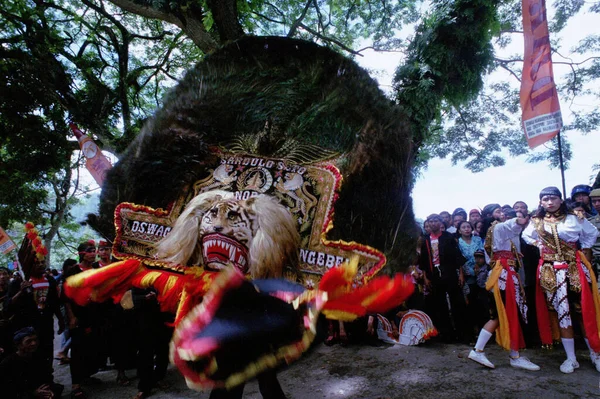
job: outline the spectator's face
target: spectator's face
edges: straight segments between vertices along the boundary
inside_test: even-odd
[[[432,233],[439,233],[441,230],[442,223],[440,219],[436,218],[434,218],[427,221],[429,222],[429,226]]]
[[[37,335],[31,335],[22,339],[17,346],[20,353],[27,355],[32,355],[37,349],[39,345],[39,341]]]
[[[480,213],[476,212],[474,212],[469,215],[469,217],[471,222],[474,223],[475,223],[481,220],[481,216]]]
[[[424,224],[424,230],[426,234],[429,234],[431,231],[431,229],[428,221],[425,221]]]
[[[525,203],[520,201],[515,203],[513,208],[517,213],[520,212],[524,215],[526,215],[529,213],[528,210],[527,204],[525,204]]]
[[[501,208],[498,208],[493,211],[492,216],[494,219],[502,221],[503,217],[504,219],[504,214]]]
[[[464,217],[461,215],[455,215],[453,218],[453,226],[457,228],[458,228],[459,224],[463,221],[464,221]]]
[[[591,200],[592,206],[593,204],[594,209],[600,213],[600,197],[592,197]]]
[[[46,266],[44,262],[39,260],[36,258],[33,266],[30,273],[32,276],[39,277],[46,273]]]
[[[475,229],[479,235],[479,232],[480,234],[483,224],[483,223],[484,222],[480,221],[475,224]]]
[[[544,210],[548,212],[556,212],[560,207],[562,203],[562,202],[561,198],[555,195],[546,195],[541,198],[540,203]]]
[[[574,213],[580,213],[584,214],[585,212],[584,208],[580,206],[573,208]]]
[[[96,259],[96,250],[95,246],[89,246],[84,250],[83,259],[84,261],[89,263],[93,263]]]
[[[472,234],[472,228],[470,224],[471,223],[462,223],[460,226],[460,234],[464,236],[471,236]]]
[[[442,219],[442,221],[444,224],[449,226],[451,221],[451,215],[447,212],[442,212],[441,211],[440,216]]]
[[[111,254],[111,250],[110,247],[99,247],[98,250],[98,255],[101,259],[106,260],[110,259]]]
[[[590,201],[590,197],[584,193],[577,193],[573,198],[574,202],[581,202],[585,204],[585,205],[589,205]]]
[[[481,256],[476,256],[474,257],[475,261],[475,264],[481,266],[483,266],[485,263],[485,257]]]

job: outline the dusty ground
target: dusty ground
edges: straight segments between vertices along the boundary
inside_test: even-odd
[[[558,371],[564,355],[561,347],[551,350],[527,350],[522,354],[542,367],[541,371],[533,372],[518,370],[510,367],[507,354],[494,344],[489,345],[488,357],[496,366],[496,370],[489,370],[467,359],[469,347],[462,345],[448,345],[433,343],[416,347],[396,346],[373,347],[369,346],[329,347],[321,345],[297,362],[278,374],[284,390],[290,399],[349,398],[503,398],[583,398],[600,397],[600,374],[592,367],[587,350],[579,349],[577,354],[581,367],[568,376]],[[115,384],[116,371],[108,371],[96,374],[104,383],[85,388],[90,398],[131,398],[137,393],[135,379],[129,387],[120,387]],[[167,379],[173,385],[168,392],[156,391],[152,398],[189,398],[208,399],[208,393],[200,393],[188,390],[182,378],[175,369],[170,368]],[[55,370],[56,381],[65,385],[65,398],[69,398],[70,388],[69,367],[56,365]],[[246,385],[244,398],[261,398],[256,381]],[[136,371],[130,370],[127,375],[134,376]]]

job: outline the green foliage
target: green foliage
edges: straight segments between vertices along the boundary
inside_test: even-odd
[[[551,168],[559,165],[556,141],[546,143],[546,151],[531,153],[527,147],[521,126],[518,87],[521,74],[522,54],[499,58],[490,46],[494,41],[496,51],[500,52],[512,42],[512,37],[522,34],[521,0],[507,0],[499,2],[485,2],[491,7],[493,3],[499,3],[496,18],[491,8],[472,23],[465,19],[472,15],[464,11],[465,7],[474,7],[481,11],[482,1],[440,1],[434,11],[418,26],[416,36],[409,46],[407,63],[398,68],[395,81],[398,101],[415,123],[415,142],[420,147],[416,165],[422,166],[433,157],[450,158],[454,164],[460,163],[475,173],[489,167],[504,165],[506,156],[527,155],[528,162],[548,162]],[[556,12],[549,25],[552,32],[553,60],[555,65],[567,64],[571,71],[558,87],[561,104],[572,112],[573,119],[563,128],[563,132],[574,131],[588,133],[596,129],[600,120],[598,81],[600,77],[600,36],[594,35],[583,38],[568,56],[561,47],[560,32],[576,14],[586,12],[599,12],[592,7],[586,8],[583,1],[557,0],[552,4]],[[567,166],[572,155],[566,135],[563,135],[563,155]],[[460,49],[471,48],[473,59],[461,58]],[[584,107],[573,106],[580,101],[595,104]],[[495,71],[494,78],[485,78],[489,81],[482,86],[483,78]],[[459,76],[458,85],[452,81],[453,73]],[[454,18],[453,12],[460,9],[461,18]],[[452,25],[457,29],[437,34]],[[503,79],[499,80],[500,72],[504,73]],[[459,25],[464,20],[466,26]]]
[[[492,36],[499,28],[496,12],[497,0],[447,0],[436,3],[431,13],[425,17],[416,30],[415,36],[408,47],[406,62],[398,68],[394,81],[396,100],[414,124],[414,141],[418,148],[429,135],[428,131],[431,123],[439,119],[443,101],[456,106],[463,104],[475,97],[483,85],[482,76],[492,63],[493,51],[490,42]]]
[[[381,49],[390,49],[394,39],[394,35],[406,24],[415,22],[418,18],[417,6],[421,1],[410,0],[390,1],[353,1],[345,0],[285,1],[272,2],[259,0],[251,0],[239,7],[241,20],[244,26],[251,32],[261,34],[303,38],[342,49],[354,49],[357,43],[362,39],[368,39],[373,42],[373,47]]]
[[[201,54],[197,47],[179,30],[161,21],[145,19],[131,14],[127,14],[100,0],[33,2],[25,0],[10,0],[0,12],[0,184],[9,189],[0,192],[0,225],[8,225],[13,221],[32,220],[38,222],[50,219],[59,211],[48,206],[48,191],[53,191],[52,184],[66,176],[65,170],[71,168],[71,153],[79,148],[66,124],[71,119],[95,137],[103,148],[117,153],[125,148],[137,133],[142,123],[158,104],[164,93]],[[61,190],[66,195],[72,195],[74,190]]]
[[[549,24],[549,28],[550,32],[558,32],[562,30],[566,25],[569,19],[581,11],[586,2],[585,0],[555,0],[553,4],[553,8],[555,9],[555,16],[553,21]]]

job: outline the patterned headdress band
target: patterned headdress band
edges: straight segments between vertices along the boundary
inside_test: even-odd
[[[562,199],[562,194],[558,188],[553,186],[552,186],[544,188],[540,193],[539,196],[540,200],[544,196],[550,195],[557,196]]]

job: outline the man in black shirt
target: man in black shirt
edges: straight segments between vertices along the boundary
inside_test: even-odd
[[[427,312],[438,329],[443,340],[450,342],[457,340],[465,342],[470,338],[465,316],[466,306],[461,287],[464,283],[462,267],[466,261],[459,249],[456,239],[451,234],[441,230],[443,222],[441,217],[435,213],[427,218],[430,228],[430,233],[424,237],[421,249],[419,263],[420,268],[425,274],[425,284],[429,294],[428,307]],[[448,306],[447,295],[450,300],[451,309]]]

